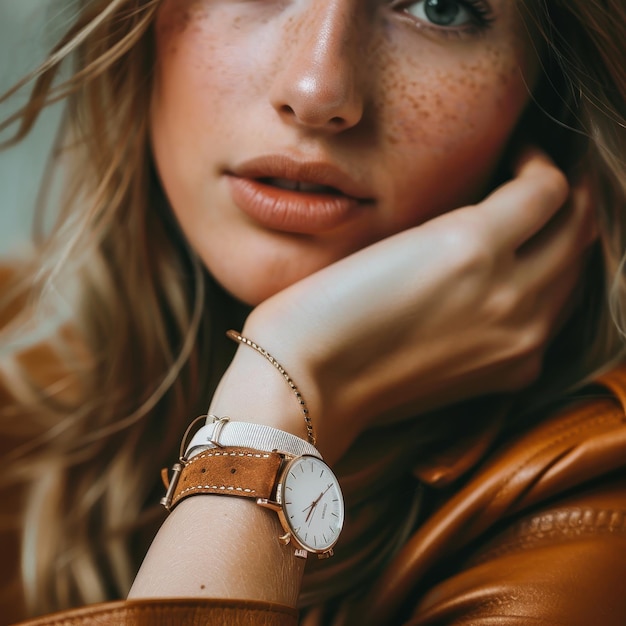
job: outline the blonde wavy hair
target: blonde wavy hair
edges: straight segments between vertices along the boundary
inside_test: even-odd
[[[36,258],[18,274],[4,298],[5,310],[28,296],[32,305],[69,276],[78,287],[73,300],[77,305],[68,327],[53,344],[60,371],[48,384],[34,378],[23,360],[5,353],[0,372],[15,397],[0,413],[1,435],[26,442],[12,452],[13,479],[29,485],[23,516],[22,575],[29,609],[33,614],[125,595],[141,554],[130,549],[140,527],[158,520],[152,508],[159,469],[170,461],[185,424],[205,409],[212,389],[229,356],[223,341],[211,336],[238,312],[215,285],[186,245],[171,216],[154,171],[148,140],[148,117],[154,56],[152,25],[161,0],[81,0],[75,23],[41,66],[2,97],[1,102],[34,80],[30,101],[0,126],[0,130],[18,124],[10,145],[27,135],[43,108],[61,99],[67,104],[55,156],[69,172],[62,207],[50,232],[39,237]],[[546,372],[558,371],[551,388],[562,390],[621,357],[626,299],[622,273],[626,243],[626,139],[626,74],[623,43],[626,39],[626,15],[622,0],[531,0],[524,13],[540,50],[545,74],[519,127],[521,137],[540,142],[572,177],[584,171],[593,183],[602,235],[596,254],[590,260],[584,294],[572,318],[547,354]],[[25,327],[23,318],[5,328],[5,344]],[[58,70],[71,64],[70,78],[58,80]]]

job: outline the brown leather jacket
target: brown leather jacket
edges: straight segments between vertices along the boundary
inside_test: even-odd
[[[522,432],[498,439],[498,428],[488,421],[481,425],[481,435],[455,450],[432,455],[424,461],[411,460],[413,475],[435,495],[413,522],[413,530],[399,539],[382,524],[378,533],[354,531],[345,541],[365,546],[358,557],[354,551],[313,569],[306,575],[303,598],[310,607],[301,611],[264,603],[190,599],[171,599],[119,602],[90,606],[30,621],[28,626],[89,624],[230,625],[234,624],[278,626],[377,625],[422,626],[440,624],[491,626],[557,626],[626,626],[626,366],[603,376],[573,403]],[[343,467],[348,498],[365,501],[376,491],[374,477],[386,469],[373,460],[385,457],[388,447],[379,441],[370,444],[371,463]],[[367,570],[367,563],[376,563],[357,589],[347,590],[340,600],[328,598],[359,571]],[[387,517],[391,520],[403,492],[389,490]],[[391,552],[377,549],[381,543],[402,545]],[[405,492],[402,502],[412,499]]]

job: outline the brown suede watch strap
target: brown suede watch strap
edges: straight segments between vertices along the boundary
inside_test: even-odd
[[[206,450],[191,458],[182,469],[171,500],[171,509],[186,497],[198,494],[216,494],[268,499],[272,496],[277,480],[279,470],[284,458],[282,454],[275,452],[265,452],[237,447],[225,447]]]

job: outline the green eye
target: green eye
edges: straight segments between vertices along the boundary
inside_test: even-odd
[[[485,24],[489,23],[489,9],[478,0],[421,0],[406,5],[405,12],[428,24],[442,28],[451,28]]]
[[[415,3],[407,8],[407,12],[419,18],[432,23],[438,26],[460,26],[465,24],[472,17],[468,10],[463,8],[457,0],[422,0],[421,2]]]

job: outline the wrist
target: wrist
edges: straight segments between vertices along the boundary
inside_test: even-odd
[[[329,376],[324,365],[329,363],[323,347],[324,340],[308,329],[298,331],[298,324],[284,315],[270,315],[258,306],[249,317],[242,332],[243,336],[248,337],[268,351],[289,373],[305,400],[311,427],[315,434],[316,446],[331,465],[341,456],[357,436],[364,420],[350,418],[351,414],[345,401],[351,395],[342,393],[350,386],[343,371],[337,376]],[[287,392],[287,403],[282,405],[293,417],[295,408],[299,431],[284,429],[306,439],[308,434],[305,419],[297,398],[278,371],[267,362],[263,376],[266,381],[268,374],[273,376],[271,383],[273,389],[278,384],[283,401]],[[260,355],[249,347],[241,346],[238,350],[236,358],[245,357],[246,363],[238,380],[247,380],[258,371]],[[238,367],[234,359],[233,366]],[[245,367],[251,368],[246,372]]]
[[[227,416],[235,421],[251,422],[276,428],[306,440],[307,430],[303,414],[296,397],[281,374],[259,354],[246,346],[240,345],[231,363],[220,382],[209,406],[209,413],[219,416]]]

